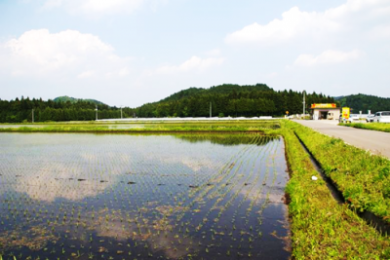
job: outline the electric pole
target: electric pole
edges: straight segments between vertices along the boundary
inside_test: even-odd
[[[34,109],[32,109],[32,123],[34,123]]]
[[[210,119],[212,116],[212,102],[210,102]]]
[[[305,118],[305,91],[303,91],[303,115]]]
[[[121,119],[123,119],[122,109],[122,105],[121,108]]]
[[[96,109],[96,122],[98,119],[98,107],[97,105],[95,111]]]

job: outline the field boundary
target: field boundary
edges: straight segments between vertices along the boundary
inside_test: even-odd
[[[337,193],[332,197],[341,204],[346,202],[352,211],[353,211],[370,225],[377,230],[384,236],[390,235],[390,227],[389,223],[387,223],[380,217],[368,210],[365,210],[361,212],[358,208],[354,207],[350,201],[346,200],[339,188],[337,184],[330,177],[326,176],[325,172],[321,164],[310,151],[305,144],[299,137],[295,131],[295,134],[302,145],[313,160],[319,167],[318,171],[320,175],[328,185],[327,185],[331,193]]]
[[[382,123],[354,123],[350,124],[339,124],[339,126],[352,127],[352,128],[368,130],[374,131],[378,131],[383,132],[390,133],[390,124]]]

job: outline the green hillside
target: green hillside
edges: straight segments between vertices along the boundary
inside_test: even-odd
[[[246,85],[222,84],[224,85],[214,86],[207,89],[194,87],[177,92],[158,102],[145,104],[135,109],[137,117],[208,117],[210,114],[210,105],[212,108],[212,116],[252,117],[257,116],[278,116],[285,115],[287,110],[291,114],[300,114],[303,112],[302,99],[303,97],[302,92],[292,91],[293,90],[276,91],[264,84]],[[310,103],[327,103],[334,102],[334,98],[313,92],[306,95],[306,111],[309,111]]]
[[[353,109],[353,113],[359,113],[359,111],[362,111],[362,113],[367,113],[368,110],[371,110],[371,113],[374,113],[378,111],[390,111],[390,98],[377,97],[377,96],[362,94],[357,94],[355,95],[343,96],[339,97],[335,97],[335,100],[339,102],[342,107],[350,107]]]
[[[246,85],[241,86],[236,84],[222,84],[224,85],[213,86],[208,89],[192,87],[188,89],[182,90],[178,92],[173,94],[166,98],[160,101],[161,102],[171,101],[178,100],[183,98],[197,95],[201,94],[214,93],[222,93],[226,94],[235,91],[238,93],[248,91],[262,91],[271,90],[266,84]]]
[[[91,99],[79,99],[67,96],[59,96],[61,97],[57,97],[52,101],[57,102],[64,102],[64,103],[69,101],[71,103],[76,103],[81,100],[82,101],[92,103],[98,105],[106,105],[102,102],[97,100]]]

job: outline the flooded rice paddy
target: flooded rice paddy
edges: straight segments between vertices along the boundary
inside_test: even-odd
[[[284,188],[288,179],[283,140],[273,137],[256,134],[235,135],[199,134],[185,135],[103,135],[81,134],[0,134],[0,256],[5,259],[210,259],[288,259],[290,255],[288,233],[287,208],[284,202]]]

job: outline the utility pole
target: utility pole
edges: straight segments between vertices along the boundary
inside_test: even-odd
[[[305,91],[303,91],[303,115],[305,118]]]
[[[212,116],[212,102],[210,102],[210,119]]]
[[[97,105],[95,111],[96,109],[96,122],[98,119],[98,107]]]
[[[122,105],[121,108],[121,119],[123,119],[122,109]]]
[[[34,109],[32,109],[32,123],[34,123]]]

